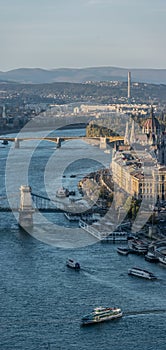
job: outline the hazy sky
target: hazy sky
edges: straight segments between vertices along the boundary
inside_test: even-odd
[[[43,68],[72,67],[109,66],[117,66],[129,68],[136,67],[166,68],[166,0],[0,0],[0,70],[4,71],[15,68],[24,67],[39,67]]]

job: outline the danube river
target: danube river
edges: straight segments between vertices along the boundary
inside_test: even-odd
[[[18,228],[17,214],[9,213],[0,213],[0,275],[1,279],[0,290],[0,349],[7,350],[42,350],[47,349],[56,350],[60,349],[69,350],[75,349],[86,350],[95,349],[134,350],[165,350],[166,336],[166,301],[165,297],[166,283],[166,268],[160,264],[151,264],[145,261],[143,257],[134,255],[122,256],[116,253],[117,244],[95,242],[89,235],[81,232],[80,236],[75,223],[71,226],[63,214],[50,213],[34,216],[34,227],[30,235]],[[0,170],[0,201],[7,203],[6,194],[10,204],[17,200],[20,185],[29,183],[35,193],[46,195],[53,199],[57,188],[63,185],[75,189],[78,181],[86,174],[103,167],[108,167],[111,160],[111,153],[106,153],[98,148],[78,140],[62,143],[62,148],[57,150],[54,144],[43,141],[38,145],[33,141],[21,143],[21,148],[17,150],[13,149],[8,145],[0,148],[1,165]],[[81,317],[90,312],[95,306],[119,306],[123,312],[123,317],[117,320],[85,327],[81,327]],[[150,281],[128,276],[127,271],[131,266],[136,266],[150,270],[159,278],[155,281]],[[75,271],[66,267],[65,262],[68,257],[78,260],[81,266],[81,271]],[[69,130],[65,133],[81,135],[83,131],[75,130]]]

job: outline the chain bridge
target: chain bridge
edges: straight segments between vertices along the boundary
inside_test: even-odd
[[[47,197],[37,193],[32,192],[31,186],[21,185],[20,189],[20,193],[17,193],[16,195],[0,197],[0,212],[17,212],[19,215],[19,225],[24,228],[33,226],[33,215],[35,212],[56,213],[63,213],[67,212],[72,209],[72,213],[74,214],[75,203],[81,199],[75,199],[73,202],[69,200],[67,203],[63,201],[57,200],[53,200]],[[95,212],[98,213],[104,212],[102,208],[94,207],[89,208],[85,206],[84,208],[81,206],[77,203],[75,211],[76,214],[80,212],[90,214]]]
[[[14,195],[10,196],[4,196],[0,197],[0,212],[19,212],[21,208],[26,210],[32,208],[33,212],[37,211],[46,212],[66,212],[67,210],[67,204],[66,204],[59,200],[54,200],[40,194],[33,193],[30,186],[21,186],[20,189],[20,196],[18,193]],[[9,204],[10,201],[10,206]]]

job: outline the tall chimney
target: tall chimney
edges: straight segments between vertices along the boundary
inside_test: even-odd
[[[128,99],[132,98],[131,97],[131,72],[128,72]]]

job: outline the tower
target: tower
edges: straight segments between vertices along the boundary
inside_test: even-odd
[[[3,105],[2,116],[2,118],[6,118],[6,116],[5,105]]]
[[[19,218],[19,225],[24,228],[29,228],[33,226],[33,216],[34,210],[32,206],[31,191],[31,190],[30,186],[21,185],[20,190],[20,199]]]
[[[130,139],[130,144],[132,144],[136,142],[135,129],[135,123],[133,119],[132,122],[131,132]]]
[[[131,72],[128,72],[128,99],[132,98],[131,97]]]
[[[124,141],[124,143],[125,145],[129,145],[130,141],[129,143],[129,131],[128,122],[127,120],[126,127]]]
[[[150,115],[148,119],[144,122],[142,130],[147,136],[147,143],[150,145],[157,145],[160,136],[161,130],[159,121],[158,121],[156,117],[155,119],[153,106],[151,106],[150,113]]]

